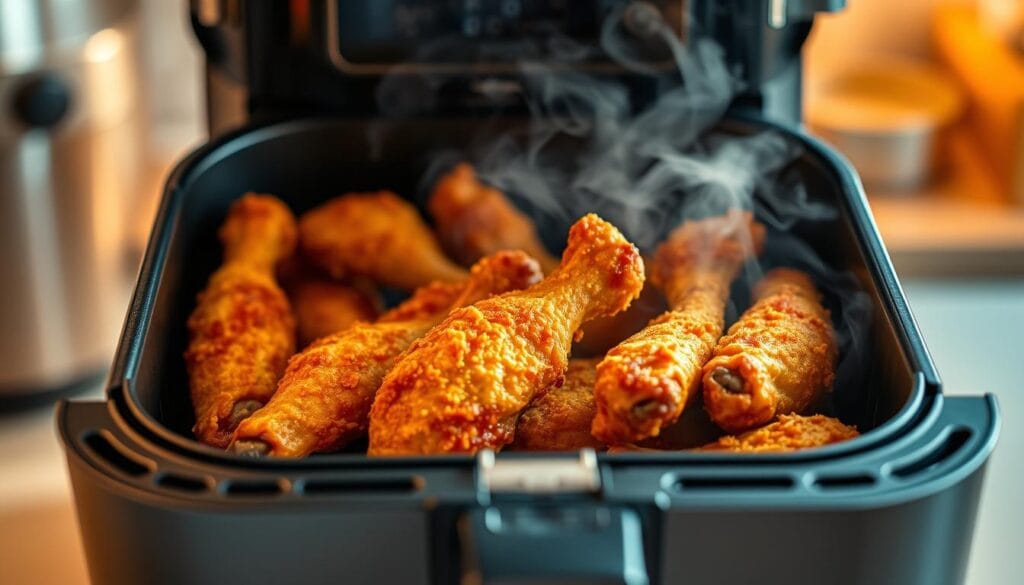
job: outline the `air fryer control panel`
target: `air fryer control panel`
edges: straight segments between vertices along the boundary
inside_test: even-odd
[[[800,49],[816,12],[840,10],[846,0],[288,0],[191,0],[193,27],[207,57],[209,126],[214,135],[241,124],[325,113],[363,116],[382,114],[378,90],[382,81],[430,85],[437,100],[424,100],[423,115],[459,115],[480,110],[478,86],[482,83],[513,87],[517,75],[531,68],[577,71],[622,82],[639,101],[650,100],[680,80],[674,52],[690,48],[698,37],[716,41],[743,87],[733,105],[781,122],[798,122],[800,109]]]
[[[606,41],[628,43],[638,59],[646,61],[665,61],[671,57],[664,38],[658,38],[667,27],[673,36],[682,39],[685,29],[686,0],[657,0],[626,2],[614,0],[380,0],[372,3],[334,0],[328,4],[329,47],[332,61],[346,74],[380,74],[397,65],[412,65],[421,70],[462,70],[491,71],[510,70],[524,62],[569,63],[580,69],[610,68],[614,63],[599,49]]]

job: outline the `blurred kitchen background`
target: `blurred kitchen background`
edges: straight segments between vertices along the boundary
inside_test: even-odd
[[[205,137],[202,61],[190,30],[184,0],[0,0],[0,275],[0,506],[0,583],[87,583],[61,451],[54,432],[53,403],[60,396],[96,396],[112,353],[164,179],[172,165]],[[812,131],[839,147],[861,171],[877,220],[949,393],[996,392],[1005,414],[1000,445],[989,467],[969,573],[970,585],[1020,582],[1010,562],[1024,547],[1024,509],[1017,496],[1024,487],[1024,386],[1024,172],[1024,0],[850,0],[844,12],[819,18],[806,50],[805,117]]]

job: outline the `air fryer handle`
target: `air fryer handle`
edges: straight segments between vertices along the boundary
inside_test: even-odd
[[[505,504],[473,509],[464,513],[459,526],[462,562],[461,585],[504,585],[508,584],[555,585],[578,583],[590,583],[612,585],[645,585],[649,583],[644,556],[641,521],[637,512],[631,509],[592,504],[578,506],[522,504]]]
[[[987,459],[994,447],[1001,427],[1001,414],[996,396],[992,394],[981,395],[942,396],[942,409],[933,433],[948,434],[952,432],[959,432],[970,438],[965,445],[962,456],[974,458],[981,464]]]

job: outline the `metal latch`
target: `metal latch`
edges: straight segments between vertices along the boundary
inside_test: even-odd
[[[601,480],[595,450],[582,448],[577,459],[571,459],[564,457],[530,458],[504,458],[498,461],[493,450],[483,450],[478,453],[478,487],[484,493],[518,493],[541,494],[582,493],[598,492],[601,488]]]

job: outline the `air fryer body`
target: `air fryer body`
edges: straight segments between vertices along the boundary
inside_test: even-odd
[[[707,583],[955,585],[964,578],[982,478],[999,429],[999,411],[992,396],[946,398],[851,167],[830,149],[791,126],[798,111],[799,51],[814,8],[836,8],[838,1],[581,2],[577,5],[655,5],[679,17],[677,30],[687,44],[698,27],[719,41],[748,84],[725,119],[709,132],[737,137],[775,131],[801,153],[785,172],[805,186],[811,201],[837,211],[826,220],[798,222],[790,229],[830,266],[853,276],[871,307],[862,382],[835,392],[837,415],[864,433],[851,441],[801,452],[751,455],[678,452],[516,454],[381,458],[350,451],[295,460],[244,458],[199,444],[189,433],[193,421],[182,357],[187,341],[185,323],[197,293],[221,259],[215,233],[232,201],[247,191],[275,193],[299,214],[344,190],[390,189],[413,199],[439,148],[470,149],[484,115],[502,129],[525,125],[524,109],[511,98],[495,118],[493,100],[482,106],[474,93],[480,79],[502,83],[515,74],[500,67],[467,69],[413,54],[391,34],[364,34],[335,18],[367,6],[379,12],[365,23],[391,22],[395,6],[464,5],[460,2],[381,1],[354,2],[193,0],[193,20],[208,59],[211,132],[217,136],[179,164],[168,180],[103,402],[65,402],[58,413],[91,578],[97,583],[396,583],[446,585],[530,583],[703,584]],[[382,112],[375,91],[384,71],[392,79],[442,79],[442,99],[395,117]],[[639,98],[658,96],[662,79],[618,77]],[[599,58],[592,74],[622,76]],[[564,236],[564,224],[539,234],[550,242]],[[527,487],[507,478],[536,477]],[[520,8],[548,3],[510,2]],[[412,58],[416,66],[393,68]]]
[[[57,417],[67,455],[90,573],[95,583],[322,583],[456,583],[565,582],[643,584],[748,582],[929,585],[962,583],[985,464],[998,434],[999,413],[992,397],[946,398],[874,226],[857,178],[829,149],[802,134],[758,121],[726,119],[716,131],[742,135],[770,129],[801,145],[803,153],[793,167],[816,200],[840,211],[828,224],[793,227],[831,265],[855,275],[872,305],[864,383],[843,389],[838,414],[865,434],[845,443],[799,453],[746,455],[677,452],[608,454],[499,454],[493,461],[465,456],[370,458],[355,452],[313,456],[303,460],[251,460],[201,445],[190,437],[192,420],[182,359],[187,337],[184,325],[198,291],[219,260],[214,231],[232,201],[246,191],[274,192],[300,213],[345,188],[384,187],[411,194],[430,159],[430,147],[464,144],[477,126],[476,120],[431,119],[402,122],[346,118],[314,118],[240,130],[209,143],[180,164],[168,182],[104,402],[65,403]],[[577,486],[537,493],[498,477],[544,477],[540,485]],[[368,132],[379,121],[390,131]],[[495,475],[494,466],[513,466]]]

